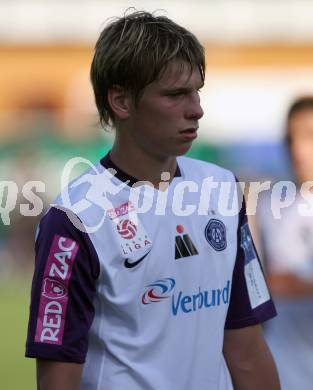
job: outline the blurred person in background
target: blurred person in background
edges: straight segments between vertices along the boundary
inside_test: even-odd
[[[291,158],[297,189],[296,198],[292,205],[281,210],[281,219],[274,219],[271,208],[272,198],[268,197],[264,198],[257,218],[258,228],[263,246],[265,266],[267,270],[269,286],[277,308],[278,316],[272,321],[266,324],[265,329],[266,337],[277,364],[283,390],[311,390],[313,386],[313,215],[301,216],[297,207],[301,204],[308,204],[301,195],[300,188],[303,183],[311,181],[308,187],[313,197],[313,96],[298,99],[291,105],[287,118],[287,143]],[[285,192],[281,197],[287,196]]]

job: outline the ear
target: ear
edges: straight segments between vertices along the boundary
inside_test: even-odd
[[[121,120],[128,119],[129,117],[131,105],[131,97],[129,93],[127,93],[123,87],[116,85],[114,85],[108,89],[108,102],[116,118]]]

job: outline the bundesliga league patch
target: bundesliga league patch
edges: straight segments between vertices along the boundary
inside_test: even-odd
[[[221,251],[225,249],[227,245],[226,234],[226,228],[223,222],[217,219],[210,219],[205,229],[205,237],[209,244],[217,251]]]
[[[259,263],[253,244],[249,228],[248,223],[247,223],[241,227],[241,246],[244,250],[245,262],[244,273],[250,301],[251,307],[252,309],[271,299],[265,282],[264,276]]]
[[[137,214],[135,209],[131,202],[129,202],[109,211],[108,215],[114,225],[113,229],[116,231],[116,235],[121,249],[121,255],[128,261],[133,261],[128,264],[136,265],[141,260],[150,252],[152,245],[151,239],[149,238],[145,229]]]

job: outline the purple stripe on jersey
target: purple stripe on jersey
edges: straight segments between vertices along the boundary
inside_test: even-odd
[[[45,268],[41,290],[41,295],[40,299],[35,338],[36,342],[61,345],[62,344],[64,329],[68,300],[68,285],[71,277],[73,266],[79,246],[75,241],[55,234],[53,241]]]

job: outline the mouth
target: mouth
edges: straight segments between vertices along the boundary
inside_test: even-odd
[[[197,138],[197,129],[199,128],[190,128],[188,129],[187,129],[180,131],[180,134],[182,134],[184,138],[184,139],[188,140],[192,140],[196,138]]]

